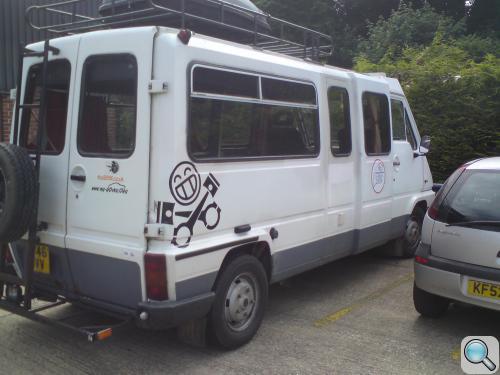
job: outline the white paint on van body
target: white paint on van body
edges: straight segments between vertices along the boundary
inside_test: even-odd
[[[177,256],[255,236],[268,243],[273,256],[288,250],[342,234],[349,235],[383,224],[386,232],[390,229],[391,220],[410,214],[417,203],[424,200],[428,206],[435,195],[430,189],[432,182],[425,157],[414,158],[410,145],[393,143],[388,155],[367,156],[365,152],[362,107],[362,93],[371,92],[400,97],[411,115],[401,87],[395,80],[358,74],[345,70],[304,61],[208,37],[194,35],[187,46],[178,41],[176,29],[142,27],[136,28],[100,31],[55,40],[51,42],[67,55],[72,65],[66,146],[63,154],[51,161],[46,157],[42,157],[41,219],[53,224],[41,237],[43,243],[134,262],[139,265],[143,279],[142,292],[145,300],[143,255],[147,251],[167,254],[168,298],[176,300],[176,283],[217,272],[230,248],[176,261]],[[156,223],[158,202],[173,202],[169,187],[170,174],[180,162],[191,160],[187,150],[188,109],[190,72],[193,64],[224,67],[238,71],[250,72],[309,83],[315,86],[318,98],[321,146],[318,157],[306,158],[215,163],[211,162],[194,163],[203,180],[211,173],[220,184],[216,200],[222,211],[220,223],[215,230],[209,231],[201,225],[196,225],[190,245],[186,249],[172,245],[173,226],[163,226],[164,232],[160,238],[146,238],[144,231],[146,225]],[[128,53],[136,57],[138,68],[136,148],[131,158],[117,160],[128,191],[126,195],[96,194],[68,179],[73,171],[84,172],[87,178],[85,185],[97,184],[97,176],[106,172],[106,165],[114,159],[84,157],[79,154],[76,143],[83,63],[90,55]],[[345,87],[349,93],[352,134],[352,154],[347,157],[334,157],[330,149],[330,123],[326,91],[331,86]],[[333,240],[330,260],[368,249],[390,239],[390,232],[379,234],[378,240],[359,248],[337,249]],[[382,188],[374,189],[372,182],[374,165],[384,166],[385,178]],[[165,82],[169,89],[153,94],[147,92],[150,80]],[[251,232],[235,235],[234,227],[251,224]],[[273,241],[268,233],[272,227],[279,231],[279,237]],[[395,155],[401,159],[400,171],[395,171],[393,165]],[[411,120],[418,143],[420,139],[412,116]],[[31,47],[41,49],[41,43]]]

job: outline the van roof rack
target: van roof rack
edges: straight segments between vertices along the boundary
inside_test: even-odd
[[[36,30],[45,31],[59,35],[67,35],[102,29],[116,28],[143,25],[169,26],[183,28],[189,28],[202,34],[211,34],[209,30],[216,30],[215,35],[220,38],[295,57],[317,61],[333,54],[333,42],[330,36],[272,16],[268,14],[220,0],[104,0],[99,10],[101,15],[95,18],[85,14],[82,10],[88,9],[87,0],[64,0],[59,2],[42,5],[34,5],[27,8],[26,15],[27,24]],[[40,25],[34,20],[49,19],[48,25]],[[198,11],[203,7],[207,8],[202,12]]]

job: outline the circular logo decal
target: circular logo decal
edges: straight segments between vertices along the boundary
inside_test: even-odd
[[[385,184],[385,167],[384,162],[378,159],[374,162],[374,164],[372,170],[372,175],[371,177],[373,190],[377,193],[381,193],[384,188]]]
[[[201,178],[195,166],[189,162],[183,162],[178,164],[170,176],[169,184],[171,193],[176,201],[178,203],[186,207],[196,201],[201,189]]]

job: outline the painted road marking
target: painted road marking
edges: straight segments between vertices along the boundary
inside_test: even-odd
[[[352,304],[339,310],[320,319],[315,321],[314,324],[315,327],[320,328],[332,324],[341,319],[350,313],[362,307],[368,303],[373,301],[383,296],[394,289],[414,279],[414,275],[415,274],[411,273],[399,279],[398,279],[384,287],[356,301]]]
[[[451,354],[452,359],[456,361],[460,361],[461,357],[461,347],[457,347]]]

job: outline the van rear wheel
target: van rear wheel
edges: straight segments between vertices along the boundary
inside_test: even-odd
[[[27,231],[33,217],[35,210],[35,194],[36,190],[35,171],[33,163],[29,155],[26,150],[17,146],[12,144],[0,143],[0,242],[11,242],[20,239]]]
[[[229,349],[235,349],[249,342],[257,332],[261,324],[267,303],[268,295],[268,282],[266,273],[262,264],[257,258],[249,255],[243,255],[238,257],[226,266],[216,284],[216,295],[213,307],[209,317],[209,328],[213,340],[222,347]]]

